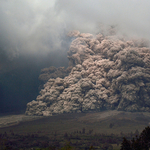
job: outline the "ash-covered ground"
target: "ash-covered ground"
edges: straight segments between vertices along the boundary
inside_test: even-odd
[[[138,111],[150,111],[150,50],[148,42],[145,40],[128,40],[124,38],[119,38],[115,35],[105,36],[102,34],[93,35],[88,33],[81,33],[77,31],[72,32],[68,35],[75,37],[71,44],[68,52],[69,66],[72,67],[71,72],[67,76],[63,78],[59,77],[55,78],[51,78],[44,84],[44,88],[40,90],[40,95],[37,96],[36,100],[31,101],[27,104],[26,115],[37,115],[50,116],[54,114],[68,113],[79,112],[99,111],[108,110],[117,110],[133,112]]]

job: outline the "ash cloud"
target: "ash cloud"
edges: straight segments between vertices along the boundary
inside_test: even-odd
[[[93,33],[93,28],[95,33],[96,32],[101,28],[101,24],[103,24],[105,29],[105,26],[115,25],[119,28],[118,29],[119,34],[124,34],[128,36],[136,36],[146,38],[150,38],[149,31],[149,24],[150,26],[149,17],[149,10],[150,2],[146,1],[147,0],[142,1],[138,0],[137,1],[131,0],[121,0],[123,1],[115,0],[112,1],[110,0],[104,1],[106,0],[94,1],[90,0],[84,1],[78,1],[80,0],[72,1],[66,0],[60,1],[62,0],[57,0],[56,3],[56,7],[59,13],[61,13],[64,17],[66,22],[78,30],[82,32],[88,32]]]
[[[16,95],[15,91],[13,91],[14,87],[18,90],[17,93],[24,94],[17,89],[21,88],[15,83],[21,74],[22,81],[26,78],[26,82],[32,82],[27,85],[21,82],[21,86],[26,86],[25,92],[31,88],[32,83],[36,82],[42,68],[53,66],[57,67],[68,66],[67,53],[70,44],[73,39],[67,37],[68,32],[72,30],[78,30],[81,32],[92,33],[94,37],[100,32],[105,35],[109,35],[111,27],[115,27],[115,31],[117,36],[140,38],[150,39],[149,30],[150,23],[149,12],[150,2],[143,0],[144,1],[126,0],[121,1],[117,0],[102,0],[98,1],[86,0],[79,1],[67,0],[29,0],[0,0],[0,61],[1,85],[0,92],[3,97],[1,104],[5,101],[6,108],[8,103],[17,99],[17,104],[23,96],[18,97],[18,95],[12,98],[3,96],[11,92]],[[17,78],[13,84],[9,83],[14,79],[11,75],[12,71],[17,73]],[[31,100],[34,96],[23,100],[27,102]],[[6,79],[5,73],[7,73],[9,77]],[[78,58],[76,62],[83,61]],[[33,86],[38,88],[37,83]],[[32,80],[28,80],[25,76],[30,78]],[[28,70],[32,70],[30,75]],[[74,63],[70,61],[70,65]],[[9,88],[9,92],[5,90]],[[24,72],[24,77],[21,73]],[[11,88],[8,86],[11,85]]]
[[[46,84],[44,84],[44,88],[40,90],[40,95],[37,96],[36,101],[34,100],[27,104],[26,115],[38,115],[49,116],[55,114],[78,112],[98,111],[114,109],[118,110],[131,111],[150,111],[150,67],[150,49],[145,41],[140,41],[132,40],[128,41],[124,39],[117,39],[112,36],[106,36],[99,34],[95,37],[95,35],[76,32],[70,34],[76,36],[76,39],[71,42],[70,48],[68,52],[68,57],[71,65],[74,66],[71,71],[70,74],[63,79],[59,77],[55,79],[50,78]]]
[[[44,2],[41,0],[32,1],[28,0],[14,0],[10,1],[4,0],[0,0],[0,100],[0,112],[16,112],[20,111],[25,110],[26,104],[30,99],[34,99],[38,93],[38,89],[39,85],[38,78],[41,69],[46,67],[53,66],[57,67],[62,66],[68,66],[68,61],[66,56],[67,52],[68,46],[70,42],[66,36],[66,33],[64,25],[55,12],[53,7],[55,2],[46,0]]]
[[[107,27],[113,25],[117,26],[117,30],[118,34],[124,34],[128,36],[136,36],[139,38],[150,38],[149,31],[150,22],[149,13],[150,2],[144,0],[142,1],[126,0],[121,1],[117,0],[112,1],[110,0],[105,1],[105,0],[98,1],[86,0],[81,1],[77,0],[76,1],[64,0],[54,0],[50,1],[46,0],[45,1],[39,0],[35,1],[23,0],[22,1],[16,0],[9,1],[1,0],[0,3],[0,44],[1,48],[5,51],[10,59],[17,57],[20,53],[24,54],[35,55],[45,55],[52,51],[62,51],[62,42],[64,39],[66,33],[72,30],[78,30],[81,32],[86,32],[95,33],[101,30],[105,30],[107,33]]]
[[[0,32],[1,30],[0,41],[1,47],[5,50],[7,54],[10,59],[17,57],[20,53],[24,55],[28,54],[33,55],[45,55],[49,52],[51,51],[55,51],[61,48],[61,41],[64,37],[63,36],[65,28],[64,27],[62,22],[56,15],[53,7],[49,5],[53,2],[50,2],[46,1],[42,3],[40,0],[31,2],[32,1],[27,1],[23,0],[23,1],[16,0],[10,1],[6,1],[2,0],[0,3],[1,3],[1,10],[0,14],[1,18],[0,21]]]

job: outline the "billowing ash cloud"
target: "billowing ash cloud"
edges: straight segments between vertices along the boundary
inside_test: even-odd
[[[149,40],[149,28],[150,24],[149,19],[150,9],[150,2],[146,0],[109,0],[81,0],[83,1],[75,0],[7,0],[0,0],[0,73],[7,72],[20,67],[22,71],[18,70],[16,71],[18,74],[15,81],[11,75],[10,79],[4,74],[5,80],[1,79],[1,88],[7,91],[0,90],[0,93],[5,93],[6,95],[15,88],[21,90],[20,86],[25,87],[27,90],[13,92],[14,94],[19,93],[23,96],[22,92],[29,90],[33,84],[33,81],[26,86],[23,85],[29,81],[28,78],[36,80],[41,68],[52,66],[58,67],[63,66],[67,66],[67,54],[68,48],[72,39],[66,37],[67,33],[72,30],[78,30],[83,33],[91,33],[95,36],[99,31],[107,36],[111,29],[115,27],[117,35],[124,35],[127,37],[132,37],[145,38]],[[9,102],[17,99],[17,102],[20,102],[20,98],[12,97],[7,98]],[[25,81],[24,82],[16,81],[19,77],[20,74],[23,74],[21,81]],[[29,71],[24,70],[31,70],[32,78],[29,74]],[[11,81],[15,82],[10,89]],[[2,102],[7,101],[4,95]],[[15,84],[20,83],[19,87]],[[36,77],[32,74],[36,73]],[[6,88],[2,85],[7,85]],[[76,60],[77,62],[83,60]],[[28,101],[31,99],[27,97]],[[24,94],[28,96],[28,93]],[[10,88],[8,93],[8,89]]]
[[[70,65],[74,66],[71,71],[70,74],[63,79],[59,77],[55,79],[50,78],[46,84],[44,85],[44,89],[42,89],[36,99],[28,103],[26,113],[28,115],[44,115],[44,116],[63,113],[81,112],[94,111],[99,111],[113,109],[129,111],[150,111],[150,50],[147,41],[143,41],[133,40],[128,41],[124,39],[118,39],[114,36],[105,36],[99,33],[96,37],[91,34],[80,33],[76,31],[69,34],[76,36],[76,39],[72,41],[68,54]]]

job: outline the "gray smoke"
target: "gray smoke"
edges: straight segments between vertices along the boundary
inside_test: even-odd
[[[37,96],[36,101],[34,100],[28,103],[26,113],[28,115],[42,115],[47,116],[55,114],[76,112],[99,111],[113,109],[129,111],[150,111],[150,67],[150,50],[147,41],[143,41],[133,40],[128,41],[122,38],[118,40],[115,35],[111,36],[106,36],[99,34],[95,37],[95,35],[82,33],[75,31],[68,35],[75,35],[76,39],[72,41],[68,54],[70,65],[74,66],[71,71],[70,74],[63,79],[59,77],[55,79],[50,78],[46,84],[44,84],[44,88],[40,90],[40,95]]]
[[[9,1],[1,0],[0,3],[0,34],[1,32],[0,39],[0,44],[2,48],[7,54],[10,59],[17,57],[20,53],[26,55],[26,54],[33,55],[46,55],[48,52],[53,51],[60,49],[61,45],[61,37],[65,29],[61,20],[58,19],[53,7],[49,5],[53,2],[44,1],[46,2],[38,1],[32,1],[34,2],[29,1],[21,0],[23,1],[15,0]]]
[[[100,31],[98,30],[106,30],[109,26],[113,25],[117,26],[118,34],[123,34],[129,36],[136,36],[146,38],[150,38],[149,31],[150,22],[149,13],[150,2],[146,0],[141,1],[127,0],[120,1],[118,0],[106,0],[108,1],[102,0],[98,1],[86,0],[79,1],[79,0],[74,1],[72,0],[50,0],[52,1],[44,0],[45,1],[39,0],[34,1],[26,0],[10,0],[12,1],[4,0],[0,0],[0,45],[2,50],[6,51],[9,58],[17,57],[21,53],[26,54],[41,55],[45,55],[49,52],[59,50],[59,53],[62,49],[62,42],[64,38],[64,34],[71,30],[78,30],[81,32],[86,32],[95,33]]]
[[[142,1],[138,0],[121,0],[123,1],[115,0],[102,0],[94,1],[90,0],[82,1],[78,0],[74,1],[66,0],[57,0],[56,3],[56,7],[59,13],[63,15],[65,22],[66,22],[72,27],[73,25],[73,29],[76,29],[82,32],[88,32],[93,33],[93,29],[95,33],[97,28],[98,31],[100,27],[102,31],[102,24],[105,30],[105,26],[115,25],[119,28],[118,29],[119,34],[124,34],[130,36],[136,36],[141,37],[150,38],[149,31],[149,26],[150,24],[149,19],[149,15],[150,9],[149,11],[150,2],[146,1],[147,0]]]
[[[41,68],[53,66],[57,67],[62,66],[67,66],[67,54],[68,48],[72,39],[67,37],[68,32],[72,30],[78,30],[83,33],[92,33],[94,37],[98,32],[108,35],[113,28],[118,37],[123,35],[126,38],[134,37],[135,38],[145,38],[149,40],[150,37],[149,32],[150,20],[149,16],[150,12],[149,13],[150,2],[146,0],[121,0],[123,1],[115,0],[98,0],[96,1],[88,0],[77,1],[69,0],[12,0],[0,0],[0,73],[7,72],[16,68],[20,67],[22,71],[16,70],[18,74],[15,80],[11,75],[13,73],[7,73],[11,76],[8,82],[8,78],[5,74],[1,75],[6,79],[1,78],[1,86],[0,95],[7,95],[12,91],[16,96],[16,93],[23,93],[18,91],[14,93],[13,89],[22,89],[16,86],[16,83],[20,83],[20,81],[15,81],[19,78],[20,74],[23,74],[21,81],[25,79],[24,77],[29,77],[31,80],[31,77],[28,70],[31,70],[32,79],[36,80]],[[19,102],[22,97],[16,98],[18,96],[12,98],[8,97],[9,102],[16,100]],[[26,87],[27,91],[30,89],[30,85],[33,85],[33,81],[28,86],[24,86],[24,82],[18,86]],[[5,96],[1,96],[2,103],[6,100]],[[8,89],[8,87],[10,88],[9,92],[6,90],[4,93],[3,90]],[[35,72],[36,67],[36,77],[32,76]],[[14,81],[14,85],[13,83],[10,89],[11,81]],[[75,61],[83,61],[78,59]],[[29,102],[31,98],[27,98]],[[26,78],[26,84],[28,79],[29,78]],[[28,96],[28,93],[24,94]]]

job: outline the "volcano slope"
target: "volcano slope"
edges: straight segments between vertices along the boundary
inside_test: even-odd
[[[74,32],[70,34],[75,37],[71,44],[68,53],[69,65],[73,67],[69,75],[64,78],[59,78],[54,79],[50,78],[44,85],[44,87],[40,92],[36,99],[32,101],[27,104],[26,115],[35,115],[52,116],[50,115],[65,113],[98,111],[107,110],[117,110],[133,112],[138,111],[150,111],[150,50],[146,41],[142,40],[126,40],[122,38],[116,38],[116,36],[106,36],[99,34],[95,36],[91,34],[85,33]]]

